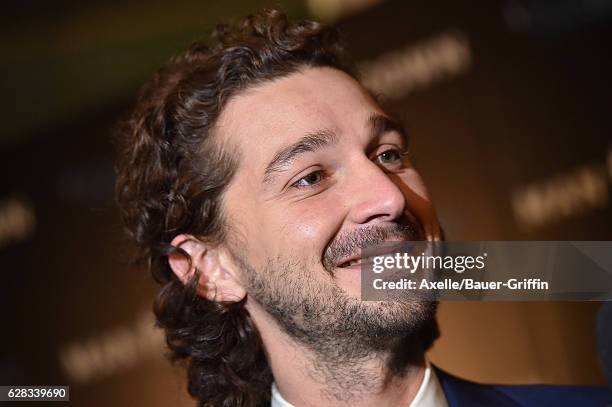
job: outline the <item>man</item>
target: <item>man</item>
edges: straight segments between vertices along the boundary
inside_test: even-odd
[[[441,230],[424,183],[410,161],[406,134],[357,80],[345,59],[334,30],[314,22],[291,23],[278,11],[264,11],[232,27],[218,26],[208,45],[197,43],[158,72],[142,90],[133,112],[119,129],[121,141],[117,194],[127,228],[156,279],[163,285],[155,304],[156,315],[175,359],[188,359],[189,392],[204,406],[331,406],[560,405],[564,402],[598,405],[606,395],[593,390],[544,387],[483,386],[457,379],[429,365],[424,355],[438,335],[434,302],[400,301],[370,302],[360,301],[360,246],[394,240],[440,240]]]

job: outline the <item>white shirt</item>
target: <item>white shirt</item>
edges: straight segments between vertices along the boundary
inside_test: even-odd
[[[429,363],[427,363],[423,379],[420,385],[416,395],[408,407],[448,407],[448,405],[443,390],[433,369],[431,368]],[[285,400],[280,393],[275,383],[273,383],[271,393],[271,407],[295,407]]]

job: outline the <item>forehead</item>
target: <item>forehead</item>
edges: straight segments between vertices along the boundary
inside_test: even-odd
[[[363,133],[368,117],[374,113],[382,113],[381,109],[359,83],[343,72],[332,68],[314,68],[310,67],[287,76],[255,87],[231,99],[222,112],[217,123],[218,135],[229,145],[241,151],[242,161],[262,161],[270,158],[270,154],[307,133],[323,129],[332,131],[338,135]]]

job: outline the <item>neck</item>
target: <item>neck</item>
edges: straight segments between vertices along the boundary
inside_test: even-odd
[[[385,351],[356,352],[352,349],[347,349],[351,344],[333,344],[322,349],[312,349],[285,334],[267,314],[253,315],[259,330],[267,353],[268,359],[277,387],[283,398],[296,407],[318,405],[333,407],[350,405],[358,407],[373,406],[396,406],[409,405],[416,395],[423,379],[425,368],[424,356],[421,352],[415,355],[408,352],[410,344],[405,338],[399,338],[396,344]]]

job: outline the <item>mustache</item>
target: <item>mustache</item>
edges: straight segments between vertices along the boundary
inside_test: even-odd
[[[376,225],[366,226],[340,235],[329,244],[323,256],[323,265],[325,269],[333,275],[332,271],[340,259],[351,255],[357,252],[366,245],[371,246],[378,245],[390,240],[407,241],[412,241],[423,240],[425,235],[424,231],[421,225],[413,221],[404,215],[394,223],[386,226]]]

